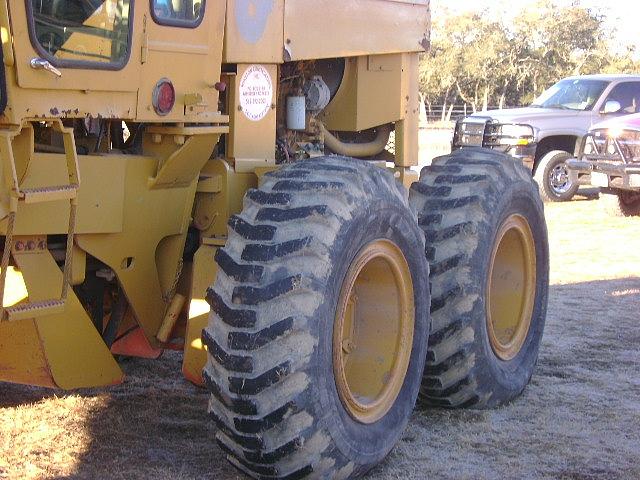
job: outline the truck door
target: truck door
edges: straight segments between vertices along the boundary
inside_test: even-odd
[[[625,82],[621,82],[612,87],[599,106],[594,115],[595,123],[603,121],[612,117],[636,113],[640,113],[640,82],[636,81],[629,81]],[[616,111],[606,111],[606,107],[609,102],[615,102],[620,108]]]
[[[34,115],[60,116],[65,110],[71,116],[86,115],[107,115],[123,118],[132,117],[140,75],[140,39],[136,32],[142,32],[142,17],[135,12],[133,0],[9,0],[14,40],[15,67],[18,86],[22,89],[39,89],[37,95],[22,90],[19,94],[28,95],[21,104],[30,103],[30,112]],[[114,92],[107,102],[103,97],[91,97],[91,92]],[[74,90],[87,93],[86,98],[70,93]]]

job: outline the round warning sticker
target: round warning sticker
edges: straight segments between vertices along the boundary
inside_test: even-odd
[[[260,121],[268,114],[271,109],[273,94],[273,85],[271,77],[267,69],[260,65],[251,65],[242,76],[239,86],[239,93],[240,105],[246,117],[252,121]]]

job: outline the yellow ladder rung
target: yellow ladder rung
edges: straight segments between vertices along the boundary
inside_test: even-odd
[[[48,315],[59,314],[64,312],[65,306],[65,301],[63,300],[51,299],[42,301],[25,303],[5,308],[5,312],[8,321],[16,321],[42,317]]]
[[[76,198],[78,189],[76,185],[65,185],[63,186],[56,186],[27,189],[21,189],[20,193],[22,198],[26,204],[30,204],[63,200],[70,200]]]

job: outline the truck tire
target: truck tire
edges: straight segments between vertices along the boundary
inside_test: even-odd
[[[438,159],[422,170],[420,180],[411,186],[410,202],[418,212],[419,223],[426,236],[426,254],[431,269],[431,329],[427,358],[419,403],[426,406],[492,408],[518,396],[529,382],[536,363],[545,321],[548,295],[549,269],[548,239],[542,203],[530,174],[521,164],[506,155],[484,149],[463,149]]]
[[[540,195],[545,202],[562,202],[571,200],[578,190],[578,184],[571,182],[565,161],[574,156],[567,152],[559,150],[555,150],[548,153],[541,158],[535,170],[534,177],[538,185]]]
[[[216,439],[232,464],[255,478],[356,478],[380,462],[397,442],[415,406],[423,372],[428,334],[428,264],[424,256],[424,239],[405,194],[389,172],[363,162],[337,157],[325,157],[289,165],[266,175],[260,189],[247,191],[242,214],[230,218],[228,243],[215,255],[219,268],[216,280],[207,297],[212,309],[209,324],[202,334],[209,353],[203,377],[211,393],[209,412],[219,428]]]
[[[617,191],[615,205],[613,209],[615,214],[619,216],[629,217],[640,216],[640,193],[628,191]]]

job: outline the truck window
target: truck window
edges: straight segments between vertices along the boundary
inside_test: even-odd
[[[30,34],[35,47],[41,55],[52,63],[60,66],[97,68],[122,68],[126,62],[130,51],[132,4],[131,0],[27,0],[27,9],[30,16]]]
[[[154,20],[158,23],[164,25],[189,28],[193,28],[198,26],[202,20],[204,14],[205,0],[151,0],[151,10]]]
[[[615,86],[609,94],[605,103],[609,101],[616,101],[620,103],[621,107],[620,113],[640,113],[640,82],[624,82]]]
[[[544,92],[535,100],[531,106],[537,107],[563,109],[581,111],[591,110],[609,83],[605,81],[586,79],[563,79]]]

